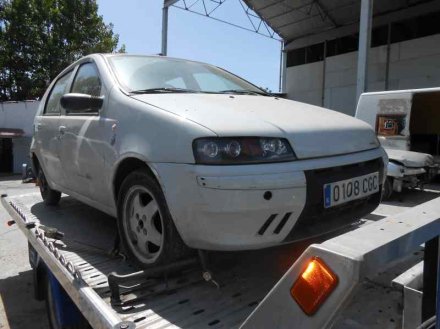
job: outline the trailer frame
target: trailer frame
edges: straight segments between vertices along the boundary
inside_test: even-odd
[[[227,299],[213,302],[224,308],[214,308],[212,314],[218,313],[218,320],[209,322],[215,328],[217,323],[224,320],[228,327],[253,328],[267,328],[276,324],[278,328],[285,328],[294,324],[300,327],[315,328],[327,328],[333,325],[354,294],[358,285],[365,279],[373,276],[391,264],[417,249],[423,243],[438,238],[440,234],[440,198],[436,198],[395,216],[390,216],[335,237],[322,243],[310,245],[280,279],[274,285],[268,281],[265,272],[261,276],[249,274],[240,284],[246,286],[244,290],[254,287],[248,296],[238,303],[230,295]],[[172,321],[148,308],[140,308],[139,316],[141,320],[137,320],[133,314],[124,313],[133,306],[137,299],[126,298],[139,290],[138,285],[128,287],[124,285],[124,274],[130,273],[120,258],[106,254],[92,256],[95,262],[106,261],[111,270],[104,275],[106,282],[102,285],[108,288],[105,293],[94,285],[90,275],[80,265],[87,259],[79,252],[71,252],[44,230],[39,218],[32,212],[29,201],[36,200],[37,196],[33,194],[9,197],[5,195],[1,195],[1,202],[26,237],[32,247],[93,328],[107,328],[118,329],[154,327],[177,327]],[[308,261],[314,257],[320,257],[339,277],[339,284],[314,316],[307,316],[290,295],[290,289],[303,270]],[[203,297],[223,298],[222,291],[229,295],[235,292],[232,284],[236,278],[227,283],[231,286],[219,289],[206,281],[198,264],[196,269],[192,268],[189,284],[180,286],[171,280],[170,288],[178,291],[188,289],[196,296]],[[156,295],[152,294],[150,300],[154,303],[171,303],[178,312],[187,307],[190,314],[197,314],[186,303],[175,305],[179,297],[167,296],[160,293]],[[119,303],[111,303],[111,272],[117,272],[113,277],[122,278],[117,290],[121,289],[123,297]],[[188,321],[196,327],[205,327],[207,322]],[[135,275],[148,280],[148,270],[144,274]],[[189,260],[183,267],[196,264],[195,260]],[[89,273],[99,272],[95,267]],[[148,300],[149,295],[143,296],[141,291],[141,297]],[[140,282],[142,290],[146,282]],[[265,290],[270,283],[269,292]],[[248,269],[242,269],[244,274]]]

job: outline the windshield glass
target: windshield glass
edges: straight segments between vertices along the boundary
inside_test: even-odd
[[[185,90],[193,92],[220,93],[223,92],[242,92],[265,93],[261,89],[232,74],[211,65],[182,60],[158,57],[134,56],[110,56],[109,59],[110,64],[119,81],[128,92],[155,90],[162,89],[170,91],[181,91]]]

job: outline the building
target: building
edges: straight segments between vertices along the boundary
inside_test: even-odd
[[[23,163],[30,164],[29,154],[29,150],[33,132],[33,122],[39,105],[39,101],[27,101],[23,102],[6,102],[0,103],[0,174],[13,173],[21,173]]]
[[[354,115],[359,91],[375,91],[433,87],[440,86],[440,0],[396,0],[388,1],[358,0],[308,0],[244,0],[284,41],[284,90],[287,94],[288,98],[325,107]]]

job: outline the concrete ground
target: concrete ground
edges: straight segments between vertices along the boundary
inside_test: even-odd
[[[28,263],[27,242],[23,235],[16,226],[8,227],[6,223],[9,217],[6,211],[0,206],[0,269],[0,329],[10,328],[15,329],[23,329],[32,328],[36,329],[49,328],[44,303],[35,301],[33,297],[32,272]],[[383,328],[396,329],[401,327],[400,306],[401,295],[398,291],[391,289],[387,282],[393,278],[393,272],[382,273],[378,279],[364,283],[360,289],[362,298],[355,299],[344,313],[345,317],[339,320],[335,327],[339,329],[352,328]],[[416,205],[440,196],[440,185],[431,185],[424,191],[417,190],[407,191],[385,203],[381,204],[375,211],[363,220],[363,224],[378,220],[387,216],[396,214]],[[18,177],[0,177],[0,194],[16,195],[36,192],[37,190],[34,184],[22,184]]]

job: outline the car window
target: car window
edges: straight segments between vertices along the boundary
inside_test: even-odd
[[[46,106],[43,114],[51,115],[60,114],[60,100],[62,96],[66,93],[69,80],[72,72],[70,72],[59,78],[53,87],[50,93],[46,102]]]
[[[194,73],[193,76],[197,82],[201,90],[210,90],[210,91],[214,90],[243,89],[239,85],[227,80],[221,76],[217,75],[210,74],[210,73],[203,72],[201,73]]]
[[[73,83],[71,91],[73,93],[80,93],[95,96],[100,96],[101,92],[101,80],[97,69],[95,63],[86,63],[81,65],[78,70]]]
[[[226,71],[211,65],[195,62],[163,57],[153,57],[122,55],[116,55],[108,57],[112,69],[120,83],[130,92],[147,89],[168,88],[172,87],[179,88],[183,88],[197,92],[218,93],[229,90],[248,91],[259,93],[263,93],[263,91],[250,83]]]
[[[376,126],[376,131],[378,135],[383,136],[391,136],[404,135],[403,131],[406,126],[406,114],[401,114],[395,115],[391,114],[387,115],[377,115]]]
[[[187,87],[184,81],[181,77],[177,77],[177,78],[172,79],[164,82],[164,86],[166,87],[183,88],[187,88]]]

